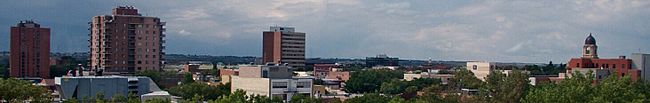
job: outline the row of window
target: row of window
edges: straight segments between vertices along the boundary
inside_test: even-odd
[[[589,67],[602,68],[617,68],[617,64],[600,64],[597,63],[593,64],[587,64],[591,66]],[[620,68],[626,68],[627,66],[627,69],[632,69],[632,64],[620,64],[620,66],[619,64]],[[576,67],[581,67],[580,63],[575,64],[578,66]]]
[[[288,88],[288,83],[286,82],[273,82],[272,84],[272,88]],[[311,82],[297,82],[296,87],[299,88],[307,88],[311,87]]]

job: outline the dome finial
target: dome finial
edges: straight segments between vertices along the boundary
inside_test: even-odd
[[[585,44],[596,44],[595,38],[591,35],[593,34],[591,32],[587,38],[586,37]]]

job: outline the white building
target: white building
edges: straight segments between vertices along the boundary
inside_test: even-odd
[[[643,79],[650,82],[650,54],[634,53],[632,53],[631,58],[633,62],[633,68],[636,68],[640,70],[641,72],[640,74]]]
[[[277,97],[282,99],[286,101],[290,101],[291,97],[295,95],[299,95],[312,96],[312,90],[313,78],[304,78],[292,77],[292,68],[288,66],[253,66],[249,67],[240,67],[240,72],[239,76],[231,76],[231,91],[242,90],[246,91],[247,95],[259,95],[268,96],[273,98]]]
[[[473,62],[467,62],[466,65],[466,69],[471,71],[477,78],[484,81],[485,79],[495,67],[495,63],[480,61],[475,61]]]
[[[477,61],[473,61],[471,62],[467,62],[466,65],[467,66],[466,69],[471,71],[477,78],[483,81],[485,81],[485,78],[493,71],[499,71],[504,74],[507,75],[511,73],[513,71],[511,70],[497,70],[498,66],[503,66],[506,64],[504,64],[497,63],[493,62]],[[522,71],[525,73],[529,73],[529,71]]]

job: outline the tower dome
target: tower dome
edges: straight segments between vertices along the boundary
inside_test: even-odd
[[[596,40],[594,38],[591,34],[590,32],[590,35],[586,38],[585,43],[586,44],[596,44]]]

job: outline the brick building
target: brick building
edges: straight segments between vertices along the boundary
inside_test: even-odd
[[[602,59],[598,57],[597,51],[597,47],[595,38],[590,34],[585,41],[585,45],[583,47],[582,53],[582,57],[578,58],[574,58],[570,59],[567,65],[567,72],[569,76],[575,71],[579,71],[582,73],[587,72],[584,70],[592,70],[596,79],[603,79],[604,77],[615,73],[617,77],[630,76],[633,80],[637,80],[639,77],[640,71],[632,66],[633,62],[631,59],[627,59],[625,56],[621,56],[618,58]]]
[[[50,28],[43,28],[38,24],[32,21],[22,21],[12,28],[11,26],[10,47],[10,77],[25,78],[32,77],[49,78],[49,70],[50,64],[49,60],[50,48]]]
[[[164,29],[165,22],[162,22],[159,18],[155,17],[142,16],[135,7],[120,7],[122,6],[112,9],[112,15],[102,15],[93,17],[89,27],[90,33],[90,46],[89,65],[91,69],[104,69],[105,72],[111,73],[128,74],[136,71],[149,70],[161,70],[164,53]]]
[[[305,33],[299,32],[295,32],[293,27],[270,27],[270,31],[263,31],[263,53],[262,58],[263,56],[262,62],[264,63],[287,64],[292,67],[300,69],[304,69],[305,65]]]

